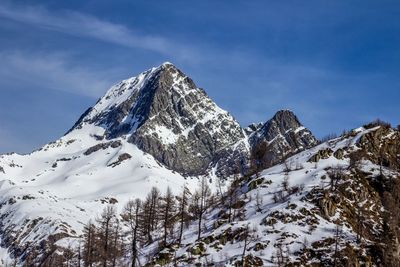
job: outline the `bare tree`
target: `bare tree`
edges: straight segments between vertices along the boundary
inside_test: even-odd
[[[155,187],[153,187],[149,193],[146,197],[146,198],[143,205],[143,231],[144,233],[147,237],[147,242],[150,243],[153,241],[152,235],[151,234],[158,222],[158,218],[157,209],[159,205],[160,194],[159,190]]]
[[[238,194],[239,180],[236,174],[234,177],[234,178],[229,185],[228,189],[226,193],[226,203],[228,210],[228,222],[230,223],[233,219],[235,217],[233,213],[233,208],[236,203],[238,199]]]
[[[83,258],[85,267],[92,267],[94,262],[95,256],[96,237],[96,228],[92,221],[89,221],[87,225],[85,226],[83,232],[84,244],[83,253],[84,251],[84,256]]]
[[[247,249],[250,244],[255,241],[258,240],[257,230],[255,227],[252,229],[251,230],[249,224],[247,224],[243,232],[243,238],[244,244],[242,254],[242,265],[245,266],[245,258]]]
[[[340,181],[344,179],[345,177],[344,169],[339,166],[335,166],[337,167],[333,167],[330,171],[329,169],[328,175],[330,179],[330,188],[332,192],[335,192],[337,189]]]
[[[110,205],[105,208],[100,216],[97,221],[101,227],[100,236],[99,240],[101,244],[100,249],[101,247],[101,253],[102,265],[103,267],[107,267],[108,260],[110,259],[110,244],[112,241],[111,236],[112,238],[112,232],[111,232],[113,220],[116,219],[116,210],[114,206]]]
[[[115,267],[117,264],[117,259],[123,255],[123,245],[121,239],[121,235],[120,231],[121,227],[120,226],[120,222],[118,218],[115,218],[113,222],[112,229],[112,241],[110,253],[110,259],[112,263],[112,267]]]
[[[135,267],[138,260],[138,252],[139,240],[140,218],[142,210],[142,202],[140,199],[130,200],[125,206],[122,214],[122,218],[124,222],[128,225],[129,229],[128,234],[131,242],[130,245],[130,249],[132,257],[131,260],[131,267]]]
[[[186,223],[186,219],[188,216],[187,208],[189,204],[189,199],[190,192],[186,185],[186,183],[183,187],[181,195],[178,198],[178,215],[180,223],[179,235],[178,240],[178,244],[181,245],[183,232],[185,223]]]
[[[71,244],[68,244],[67,248],[63,251],[63,258],[64,258],[63,260],[65,263],[67,267],[70,267],[72,263],[74,257],[74,253],[72,249]]]
[[[323,143],[329,141],[338,137],[339,136],[335,133],[330,133],[332,134],[329,134],[321,138],[320,142]]]
[[[217,183],[218,193],[220,200],[219,198],[220,203],[223,203],[224,197],[224,190],[223,192],[224,181],[223,179],[217,178],[216,183]]]
[[[196,191],[193,197],[193,199],[191,209],[195,216],[198,220],[198,237],[197,239],[199,240],[201,236],[202,222],[203,217],[205,212],[207,208],[208,203],[211,196],[211,191],[206,178],[204,177],[200,180],[199,185],[199,187]]]
[[[309,242],[306,236],[304,236],[302,244],[302,247],[303,251],[306,251],[307,247],[308,249],[309,243]]]
[[[175,200],[173,195],[169,186],[167,188],[166,194],[163,196],[160,207],[160,214],[162,219],[162,225],[164,232],[163,243],[164,247],[167,246],[167,242],[168,234],[174,226],[174,220],[175,219],[171,218],[175,211]]]
[[[342,229],[339,221],[336,222],[335,235],[335,244],[334,259],[334,267],[336,267],[338,266],[339,252],[340,239],[341,237]]]
[[[288,248],[286,252],[285,252],[281,243],[280,243],[276,246],[277,248],[276,255],[274,259],[271,260],[276,263],[278,267],[282,267],[286,265],[288,262],[288,257],[287,255],[289,251],[288,252]]]
[[[81,241],[79,241],[78,249],[77,254],[77,267],[81,267],[82,256],[81,253]]]
[[[357,238],[357,242],[361,243],[362,241],[364,228],[364,224],[365,216],[364,208],[360,203],[357,205],[356,212],[356,226]]]

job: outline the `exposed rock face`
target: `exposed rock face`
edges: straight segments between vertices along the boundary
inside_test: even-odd
[[[124,153],[118,156],[118,160],[108,165],[109,166],[114,168],[115,167],[120,164],[124,161],[129,159],[133,157],[128,153]]]
[[[137,145],[140,149],[150,154],[167,167],[184,175],[200,175],[207,174],[215,166],[215,173],[220,177],[229,175],[236,172],[242,171],[247,164],[252,150],[264,143],[268,143],[268,152],[265,156],[266,166],[277,162],[284,157],[315,145],[317,142],[311,132],[302,126],[295,115],[290,111],[280,111],[270,120],[265,123],[253,124],[243,130],[236,120],[227,112],[218,107],[207,95],[203,89],[197,87],[193,81],[171,63],[165,63],[160,66],[142,73],[136,77],[125,80],[113,87],[91,108],[85,112],[71,130],[81,128],[88,124],[94,124],[105,129],[104,136],[97,136],[99,140],[103,138],[111,139],[122,137]]]
[[[261,123],[253,123],[249,125],[249,126],[244,129],[245,133],[248,135],[250,135],[260,130],[264,124],[265,123],[259,122]]]
[[[388,168],[400,170],[400,132],[395,130],[388,126],[382,125],[376,130],[362,136],[359,141],[357,145],[363,150],[362,156],[374,163]]]
[[[308,162],[317,162],[322,159],[326,159],[330,157],[334,152],[329,148],[321,150],[320,150],[309,159]]]
[[[303,127],[293,112],[288,110],[282,110],[277,112],[273,118],[261,126],[257,125],[247,128],[254,130],[249,134],[249,139],[252,149],[263,144],[268,146],[264,159],[265,165],[269,166],[279,161],[287,156],[301,151],[314,146],[319,143],[317,140],[307,128]]]
[[[84,155],[87,156],[101,149],[104,150],[108,148],[109,147],[115,148],[121,146],[121,142],[119,141],[109,141],[111,142],[103,143],[99,144],[89,148],[89,149],[84,152]]]
[[[83,127],[88,122],[106,128],[105,134],[108,139],[126,135],[130,142],[135,144],[144,151],[152,155],[158,160],[168,167],[183,174],[190,175],[204,174],[211,164],[218,162],[225,149],[245,138],[243,131],[235,119],[227,112],[219,108],[207,95],[204,90],[197,87],[191,79],[169,62],[141,74],[137,77],[126,80],[110,89],[104,97],[80,119],[74,127],[78,128]]]

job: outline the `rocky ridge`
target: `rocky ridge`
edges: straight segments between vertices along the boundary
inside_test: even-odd
[[[251,145],[253,150],[262,146],[266,146],[263,158],[264,166],[267,167],[284,160],[288,156],[319,144],[317,140],[309,130],[302,125],[295,114],[289,110],[281,110],[276,113],[273,118],[262,125],[257,125],[252,132],[249,132],[249,142]]]
[[[243,129],[232,115],[218,107],[207,95],[203,89],[197,87],[193,81],[171,63],[166,63],[142,73],[135,77],[125,80],[114,86],[91,108],[86,111],[71,130],[82,128],[86,125],[96,125],[105,129],[104,138],[111,139],[123,136],[130,142],[135,144],[142,150],[150,154],[167,167],[184,175],[203,175],[209,173],[213,167],[217,167],[216,174],[220,176],[232,174],[237,169],[232,165],[247,165],[253,147],[259,146],[261,142],[268,142],[269,151],[265,157],[265,163],[270,165],[277,162],[273,159],[282,158],[288,155],[316,145],[316,140],[309,130],[303,127],[295,115],[289,111],[280,111],[270,120],[263,124]]]

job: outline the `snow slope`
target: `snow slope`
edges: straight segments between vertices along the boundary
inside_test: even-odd
[[[0,164],[4,171],[0,173],[0,212],[1,216],[0,231],[3,246],[9,246],[11,241],[17,241],[19,247],[31,247],[37,245],[48,236],[60,233],[72,236],[80,235],[83,226],[90,218],[94,219],[107,204],[116,200],[119,207],[125,204],[129,199],[138,197],[143,199],[152,186],[156,186],[163,192],[169,185],[173,191],[178,192],[185,182],[192,189],[197,183],[197,178],[185,177],[162,166],[150,155],[143,152],[134,145],[121,138],[114,139],[121,145],[98,150],[87,155],[84,154],[89,148],[109,142],[104,140],[97,140],[97,136],[103,135],[104,129],[96,126],[89,125],[73,131],[60,139],[43,147],[43,148],[28,155],[11,154],[0,156]],[[117,164],[119,156],[129,154],[131,157]]]

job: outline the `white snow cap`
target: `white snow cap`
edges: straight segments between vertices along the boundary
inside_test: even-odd
[[[163,63],[162,62],[162,66],[173,65],[171,66],[175,65],[171,63],[172,62],[166,61]]]

